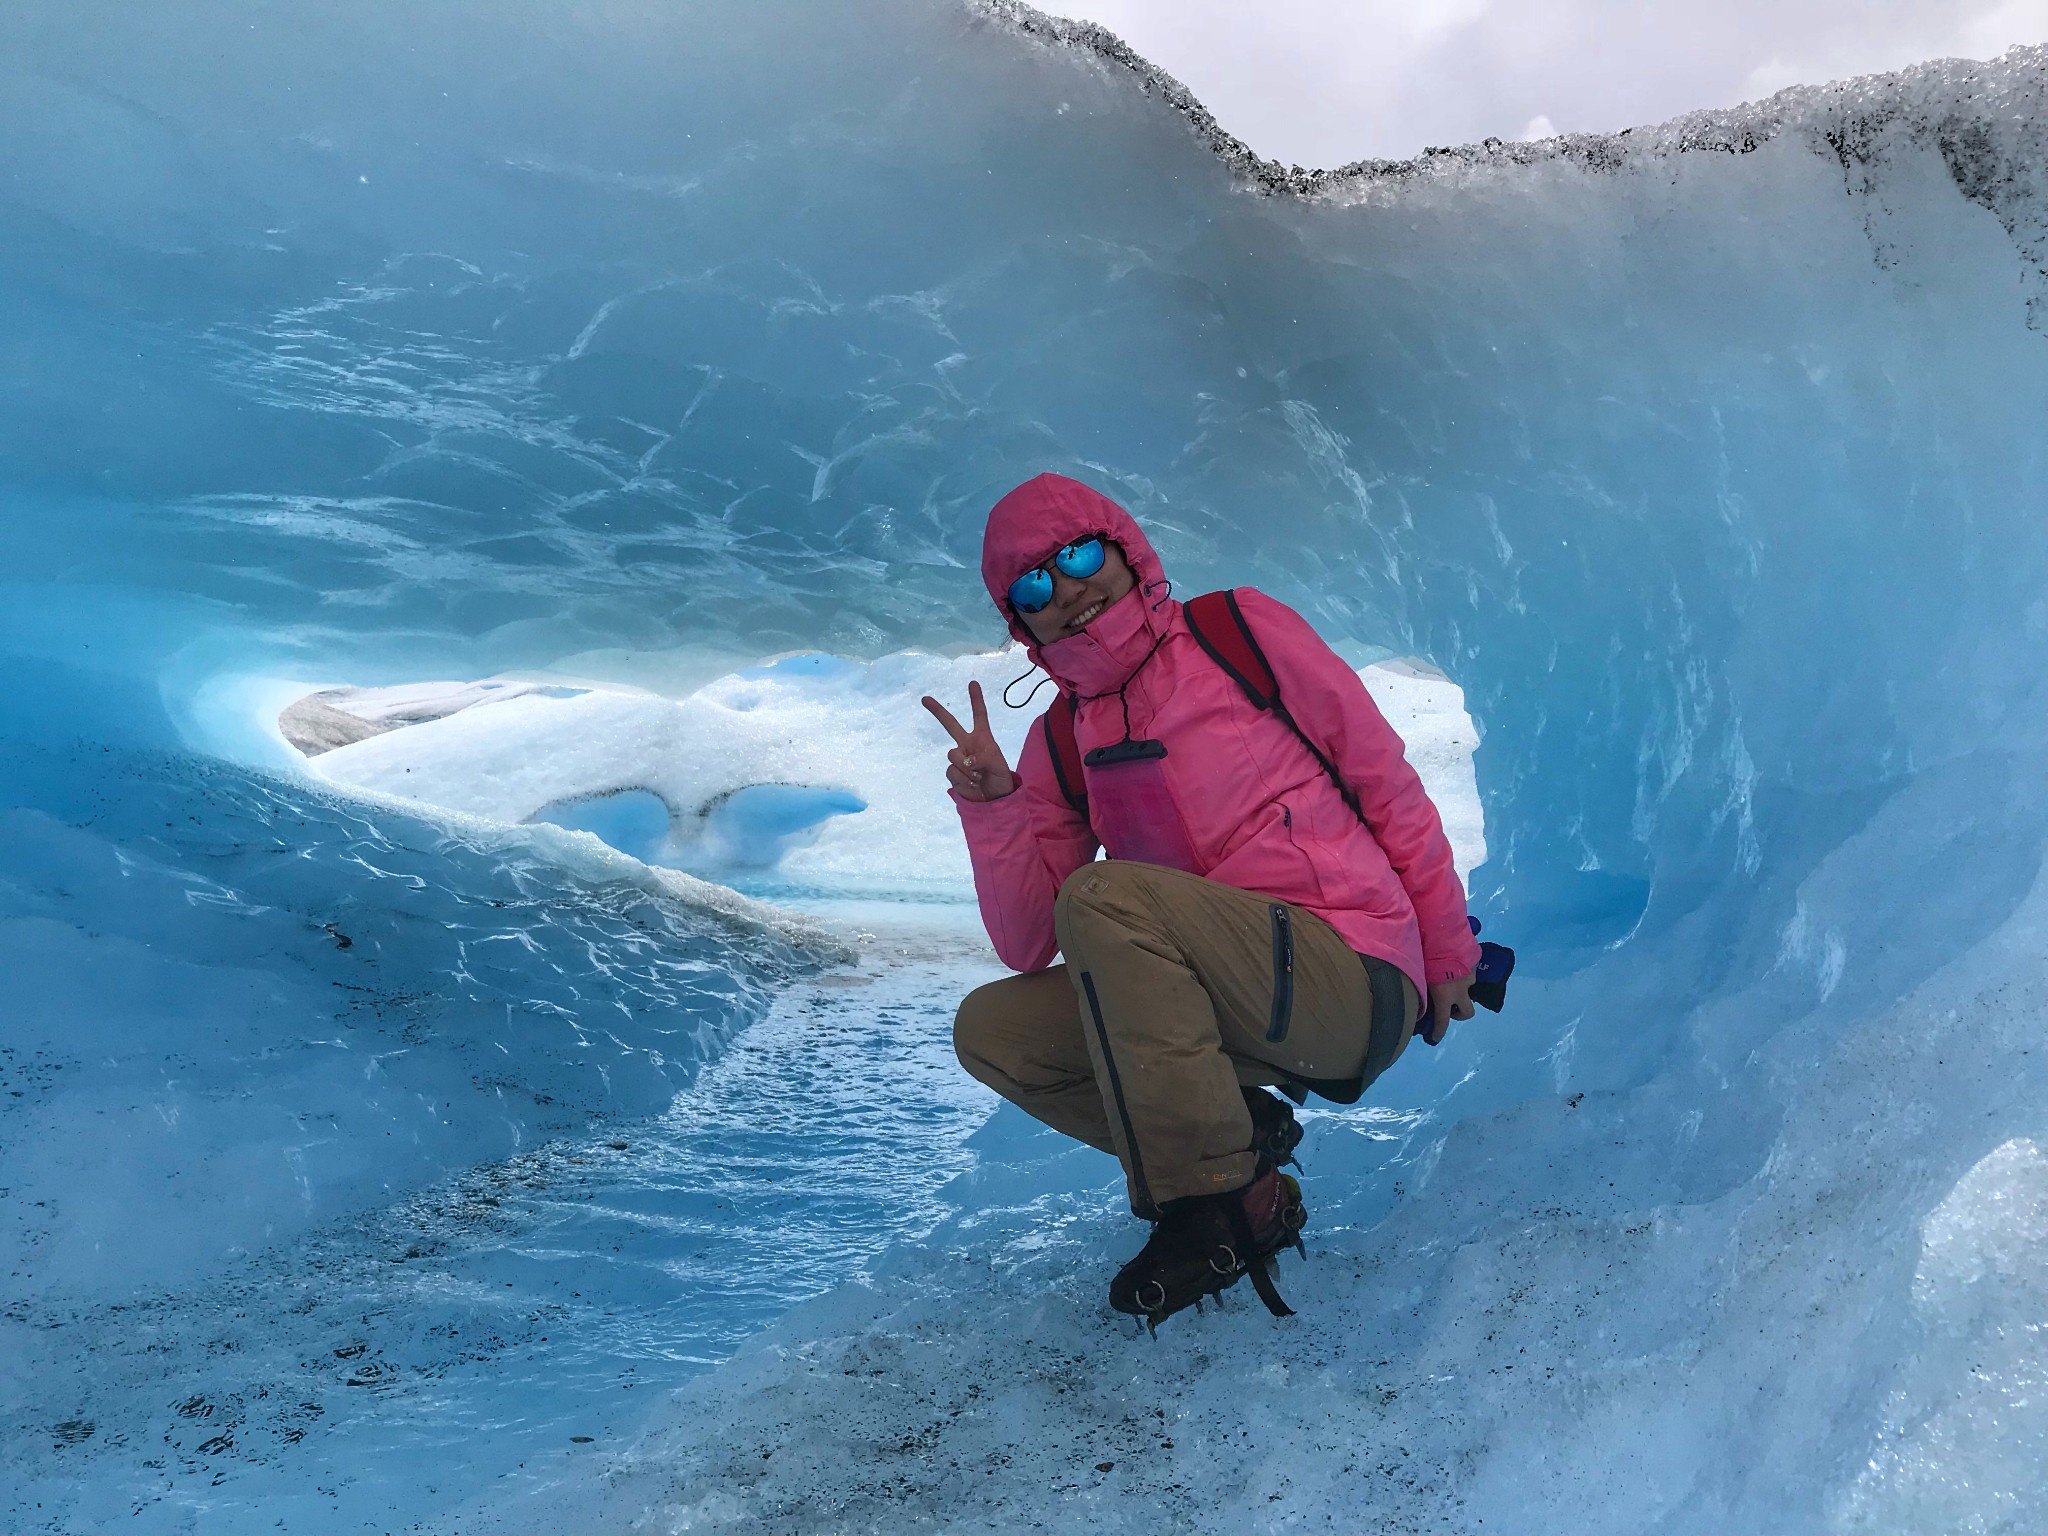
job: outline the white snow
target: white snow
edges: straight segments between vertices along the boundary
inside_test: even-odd
[[[999,737],[1014,760],[1046,694],[1031,708],[1009,710],[998,704],[1003,687],[1028,667],[1017,648],[952,657],[903,652],[866,664],[823,655],[794,656],[724,677],[679,700],[606,686],[497,694],[490,684],[436,684],[378,692],[376,707],[387,721],[460,700],[461,706],[312,758],[310,771],[338,786],[498,822],[557,819],[563,806],[633,791],[650,792],[668,806],[671,826],[666,845],[632,848],[700,873],[773,866],[788,883],[830,891],[899,890],[965,895],[971,885],[965,850],[942,775],[946,737],[918,702],[928,692],[966,717],[968,680],[982,682]],[[1456,685],[1426,667],[1394,661],[1359,670],[1442,812],[1461,876],[1485,860],[1484,828],[1473,764],[1478,737]],[[750,834],[719,814],[735,794],[759,786],[787,786],[851,796],[864,810],[824,801],[806,843],[780,831]]]

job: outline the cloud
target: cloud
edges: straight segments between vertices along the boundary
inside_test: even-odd
[[[1984,14],[1969,21],[1961,30],[1956,51],[1962,57],[1988,57],[2001,53],[2016,42],[2040,42],[2048,39],[2048,0],[2012,0],[1988,9]]]
[[[1409,38],[1419,43],[1432,41],[1453,33],[1483,18],[1491,8],[1490,0],[1416,0],[1416,3],[1398,9]]]
[[[1230,130],[1281,162],[1330,166],[1372,156],[1407,157],[1428,145],[1622,128],[1767,95],[1783,87],[1893,69],[1938,56],[1991,57],[2016,43],[2048,42],[2047,0],[1648,0],[1162,0],[1068,0],[1069,12],[1106,25],[1191,87]]]

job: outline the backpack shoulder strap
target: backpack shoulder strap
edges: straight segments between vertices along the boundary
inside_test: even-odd
[[[1255,707],[1270,711],[1280,702],[1277,681],[1242,612],[1233,590],[1223,590],[1195,596],[1182,606],[1192,634],[1208,655],[1241,687]]]
[[[1088,818],[1088,798],[1075,725],[1075,704],[1072,695],[1061,692],[1042,718],[1047,745],[1058,786],[1064,798],[1085,822]]]
[[[1191,632],[1207,654],[1238,684],[1252,704],[1261,711],[1270,711],[1290,729],[1329,778],[1346,805],[1369,832],[1373,830],[1356,795],[1327,756],[1307,734],[1282,702],[1277,678],[1251,630],[1233,589],[1202,594],[1184,602],[1183,611]]]

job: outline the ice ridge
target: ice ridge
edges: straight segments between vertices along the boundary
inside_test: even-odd
[[[965,0],[976,13],[1035,42],[1074,49],[1131,78],[1143,95],[1156,97],[1184,118],[1199,141],[1236,174],[1264,194],[1369,199],[1374,186],[1562,159],[1593,170],[1618,169],[1633,157],[1704,152],[1748,154],[1788,130],[1827,143],[1846,165],[1865,158],[1890,125],[1903,122],[1916,137],[1940,144],[1967,196],[1988,195],[2040,161],[2044,69],[2048,69],[2048,45],[2014,46],[1997,60],[1938,59],[1906,70],[1782,90],[1756,102],[1690,112],[1668,121],[1606,133],[1575,132],[1527,142],[1490,137],[1477,144],[1429,147],[1410,159],[1366,158],[1329,168],[1305,168],[1265,158],[1222,126],[1189,88],[1100,24],[1054,16],[1016,0]],[[2014,143],[1993,147],[2001,125]]]

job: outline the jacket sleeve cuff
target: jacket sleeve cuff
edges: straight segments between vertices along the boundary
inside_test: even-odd
[[[964,797],[956,790],[949,789],[947,793],[956,805],[963,822],[995,822],[1026,810],[1021,786],[1009,794],[994,800],[975,800]]]
[[[1479,943],[1468,934],[1463,945],[1455,948],[1449,953],[1431,953],[1425,956],[1425,981],[1430,985],[1459,979],[1472,973],[1476,968],[1479,957]]]

